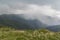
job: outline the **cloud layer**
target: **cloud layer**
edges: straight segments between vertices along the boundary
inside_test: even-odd
[[[36,18],[43,22],[48,24],[49,23],[50,25],[52,22],[51,21],[53,21],[53,25],[55,23],[59,23],[60,17],[60,5],[59,7],[60,3],[60,0],[0,0],[0,14],[25,14],[25,16],[27,19],[31,18],[32,19]],[[53,20],[49,21],[51,20],[50,19],[45,17],[48,16],[52,17]],[[57,20],[56,21],[56,19],[57,19]],[[50,22],[51,22],[51,23],[50,23]]]
[[[57,11],[56,9],[59,9],[58,7],[59,7],[58,5],[59,5],[59,0],[0,0],[0,13],[2,13],[3,12],[4,13],[8,12],[8,13],[14,13],[15,12],[17,14],[17,13],[32,13],[33,14],[33,13],[41,13],[42,14],[44,12],[44,14],[48,15],[48,14],[50,15],[54,13],[59,13],[59,11]],[[57,6],[56,5],[57,5]],[[58,7],[57,6],[58,6]],[[54,9],[55,8],[55,9]],[[4,12],[3,11],[4,11]],[[20,11],[20,12],[19,12]]]

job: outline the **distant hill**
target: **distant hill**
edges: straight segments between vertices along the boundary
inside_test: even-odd
[[[21,14],[17,15],[19,14],[2,14],[4,15],[0,15],[0,27],[4,26],[5,28],[6,26],[11,27],[17,29],[23,30],[26,29],[40,29],[45,28],[49,30],[53,31],[57,32],[55,31],[60,31],[60,25],[56,25],[50,26],[47,27],[47,25],[36,19],[32,19],[34,20],[30,19],[28,20],[23,17],[25,16]]]
[[[57,32],[60,31],[60,25],[53,25],[55,26],[50,26],[45,29],[47,29],[51,31]]]
[[[45,26],[46,26],[46,25],[36,19],[32,20],[27,20],[23,18],[23,15],[10,14],[2,14],[4,15],[0,15],[0,25],[8,26],[18,29],[39,29]]]

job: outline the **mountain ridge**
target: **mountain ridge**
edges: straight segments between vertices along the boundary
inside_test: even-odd
[[[43,27],[43,26],[47,26],[46,25],[41,23],[41,22],[36,19],[32,20],[27,20],[25,19],[21,16],[19,16],[15,14],[3,14],[5,15],[0,15],[0,25],[11,26],[18,29],[39,29]]]

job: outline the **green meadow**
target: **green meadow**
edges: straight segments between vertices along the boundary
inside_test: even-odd
[[[37,30],[16,30],[11,28],[5,27],[7,28],[0,28],[0,40],[60,40],[60,32],[52,32],[45,29]]]

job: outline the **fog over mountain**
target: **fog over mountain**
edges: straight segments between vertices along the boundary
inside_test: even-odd
[[[15,15],[19,14],[17,15],[24,14],[24,18],[28,20],[30,20],[28,19],[32,20],[36,19],[40,21],[44,24],[51,26],[52,25],[60,25],[60,0],[0,0],[0,15],[3,14],[17,14]]]
[[[18,15],[19,14],[14,15],[16,14],[2,14],[4,15],[0,15],[0,28],[2,26],[6,26],[18,29],[36,29],[45,28],[46,26],[46,24],[44,24],[38,20],[36,19],[32,19],[34,20],[30,19],[28,20],[24,18],[22,14]]]

